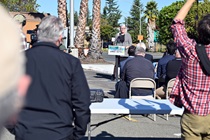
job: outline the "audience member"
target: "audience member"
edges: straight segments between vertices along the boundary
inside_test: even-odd
[[[127,49],[130,48],[128,47],[132,45],[132,40],[131,35],[127,32],[127,28],[125,24],[122,24],[120,27],[120,32],[116,34],[115,39],[114,45],[121,46],[125,46],[126,48],[126,56],[127,54]],[[119,75],[116,75],[116,72],[118,69],[116,65],[117,64],[115,64],[112,77],[112,81],[113,80]],[[120,56],[116,56],[115,60],[116,58],[117,60],[117,57],[119,58]]]
[[[175,82],[174,86],[170,95],[170,99],[172,103],[179,107],[184,107],[184,112],[181,119],[181,138],[184,140],[196,140],[200,139],[205,140],[210,139],[210,132],[209,134],[210,126],[210,76],[209,69],[206,69],[206,63],[209,64],[210,52],[210,14],[208,14],[199,21],[197,29],[198,33],[198,39],[197,43],[194,39],[190,39],[187,34],[184,21],[183,21],[191,8],[193,4],[196,0],[187,0],[174,19],[173,23],[171,27],[175,42],[177,43],[177,46],[182,57],[182,64],[178,75]],[[200,46],[195,46],[199,43],[204,45]],[[202,61],[204,56],[207,61]],[[202,53],[202,55],[199,54]]]
[[[166,70],[166,83],[168,83],[168,81],[176,77],[177,76],[181,66],[182,62],[181,60],[181,56],[178,49],[175,51],[175,59],[172,60],[167,63]]]
[[[62,41],[63,30],[64,28],[61,20],[54,16],[49,16],[42,19],[37,31],[38,41],[34,44],[32,48],[26,51],[27,62],[26,65],[27,73],[31,76],[33,80],[29,88],[26,98],[26,104],[20,113],[18,121],[15,127],[15,136],[16,140],[54,140],[81,139],[85,134],[87,126],[90,120],[90,112],[89,108],[90,102],[90,91],[82,68],[79,60],[71,55],[59,50],[59,46]]]
[[[25,34],[23,32],[23,28],[26,24],[26,17],[24,15],[20,14],[16,14],[13,18],[18,24],[20,29],[20,33],[22,44],[22,49],[20,50],[26,50],[27,48],[27,43]]]
[[[144,48],[137,46],[135,51],[135,55],[137,55],[132,59],[130,60],[125,64],[124,69],[122,75],[125,78],[122,78],[126,81],[128,88],[129,86],[131,81],[135,78],[150,78],[154,79],[154,68],[152,63],[148,60],[144,58],[145,56],[145,52]],[[139,95],[144,96],[150,95],[152,94],[152,90],[148,89],[133,89],[132,91],[132,95],[139,96]]]
[[[153,63],[153,56],[151,54],[145,53],[145,58]],[[146,53],[146,45],[142,42],[141,42],[136,45],[143,48],[144,48],[144,49]]]
[[[166,66],[169,61],[175,59],[174,52],[175,54],[176,47],[174,41],[173,42],[172,40],[168,42],[166,46],[167,47],[167,51],[166,55],[163,56],[158,62],[157,71],[158,83],[158,87],[162,86],[165,82],[166,72]]]
[[[120,62],[120,78],[122,75],[123,68],[127,61],[135,57],[135,51],[136,47],[132,45],[132,47],[131,45],[128,49],[128,56],[129,54],[128,58]]]
[[[0,4],[0,20],[1,18],[0,27],[0,43],[1,41],[0,50],[0,72],[1,70],[0,77],[0,111],[0,134],[6,121],[8,121],[12,119],[14,120],[17,113],[18,113],[24,102],[24,98],[27,91],[27,89],[30,83],[30,77],[25,74],[25,57],[24,53],[20,53],[21,46],[21,42],[20,33],[18,27],[18,26],[14,21],[9,15],[7,11]]]
[[[165,83],[160,87],[156,90],[156,94],[158,98],[159,96],[161,99],[165,99],[166,97],[166,90],[169,79],[170,80],[176,77],[177,76],[180,69],[181,63],[181,56],[178,50],[175,51],[175,56],[176,58],[174,59],[169,61],[166,66],[166,74]]]

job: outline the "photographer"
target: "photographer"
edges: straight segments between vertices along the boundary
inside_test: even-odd
[[[186,30],[184,26],[184,21],[183,21],[191,8],[195,0],[187,0],[183,7],[180,10],[174,19],[173,23],[171,27],[175,42],[177,43],[177,47],[181,55],[182,59],[182,64],[178,75],[175,82],[174,86],[170,95],[171,102],[180,107],[184,107],[185,110],[182,116],[181,121],[181,130],[182,134],[181,136],[183,140],[205,140],[210,139],[210,101],[209,103],[210,97],[210,71],[209,73],[210,68],[206,69],[206,65],[208,68],[210,63],[209,61],[210,55],[210,14],[203,17],[199,23],[197,29],[199,37],[199,41],[200,45],[194,39],[190,39],[187,35]]]

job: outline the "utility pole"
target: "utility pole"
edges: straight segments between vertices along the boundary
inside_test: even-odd
[[[140,19],[140,26],[139,29],[140,27],[139,34],[141,37],[141,7],[139,7],[140,17],[139,21]],[[141,42],[141,40],[138,41]],[[141,5],[141,0],[140,3]]]
[[[73,48],[74,48],[74,0],[70,0],[70,47]]]

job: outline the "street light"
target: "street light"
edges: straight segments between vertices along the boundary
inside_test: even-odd
[[[139,38],[143,37],[141,35],[141,7],[140,7],[136,5],[132,5],[134,6],[138,8],[139,8],[140,15],[139,22],[140,26],[139,24],[139,34],[141,37]],[[141,39],[139,39],[139,42],[141,42]],[[141,5],[141,2],[140,3]]]
[[[139,42],[141,42],[141,40],[143,40],[143,36],[141,34],[142,31],[141,30],[143,29],[141,28],[141,7],[134,4],[133,4],[133,6],[137,7],[137,8],[139,8],[139,12],[140,12],[140,19],[139,19],[139,36],[138,36]],[[139,0],[139,2],[141,6],[141,0]],[[126,0],[128,3],[130,3],[130,1]],[[140,37],[139,37],[140,36]]]
[[[70,0],[70,47],[73,48],[74,46],[74,0]]]

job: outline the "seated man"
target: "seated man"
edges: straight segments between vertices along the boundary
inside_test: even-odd
[[[153,55],[145,53],[145,58],[153,63]],[[145,48],[144,49],[146,53],[146,45],[142,42],[141,42],[136,45],[139,47]]]
[[[177,76],[181,66],[181,56],[178,50],[176,50],[175,53],[175,57],[176,57],[175,59],[168,62],[166,66],[166,74],[165,83],[160,87],[156,90],[156,95],[161,98],[161,99],[166,98],[166,90],[168,81],[176,77]]]
[[[122,73],[122,77],[125,81],[127,85],[128,88],[129,86],[131,81],[135,78],[150,78],[154,79],[154,68],[152,62],[151,62],[143,57],[145,57],[145,52],[144,48],[137,46],[135,52],[135,57],[127,62],[124,67],[124,69]],[[152,94],[152,90],[148,89],[133,89],[132,91],[132,95],[139,96],[145,96],[150,95]],[[127,96],[128,98],[128,94],[127,92]]]
[[[136,47],[132,45],[132,47],[131,45],[128,49],[128,56],[129,54],[128,58],[120,62],[120,78],[122,75],[123,68],[127,61],[133,58],[134,58],[135,54],[135,51]]]
[[[171,42],[170,40],[166,46],[167,48],[167,53],[158,61],[157,72],[157,76],[159,79],[158,83],[158,87],[162,86],[165,82],[166,72],[166,66],[169,61],[175,59],[174,52],[175,54],[176,46],[173,40],[171,40]]]

